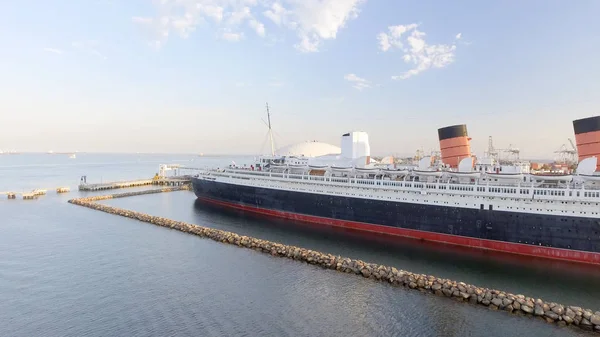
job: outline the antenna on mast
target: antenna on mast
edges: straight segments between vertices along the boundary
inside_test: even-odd
[[[275,155],[274,142],[273,137],[271,124],[270,117],[270,112],[268,103],[266,103],[266,108],[268,120],[269,137],[271,146],[271,155],[273,156]]]

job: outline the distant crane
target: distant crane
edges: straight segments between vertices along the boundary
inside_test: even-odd
[[[520,158],[520,150],[517,148],[513,147],[512,143],[508,145],[510,146],[506,149],[501,149],[500,151],[507,153],[508,158],[506,159],[509,161],[518,161]]]
[[[498,152],[495,148],[493,144],[493,140],[492,136],[489,136],[488,139],[488,148],[486,152],[485,151],[485,156],[497,160],[498,158]]]
[[[417,149],[414,158],[413,156],[413,160],[417,162],[424,157],[425,153],[423,149]]]
[[[488,148],[485,154],[487,157],[492,158],[499,162],[504,161],[500,157],[500,153],[508,153],[506,161],[513,162],[519,160],[520,155],[520,151],[517,147],[516,149],[511,143],[507,149],[496,149],[493,144],[493,140],[492,136],[489,136],[488,141]]]
[[[577,151],[576,147],[571,139],[572,138],[568,138],[568,140],[572,148],[572,151],[578,152]]]
[[[575,146],[572,140],[569,138],[568,140],[571,146],[570,150],[566,144],[561,145],[561,147],[554,153],[557,153],[557,162],[566,164],[570,165],[574,165],[577,164],[577,151]]]

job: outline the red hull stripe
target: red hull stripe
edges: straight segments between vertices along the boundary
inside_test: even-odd
[[[367,223],[322,217],[262,208],[241,204],[222,201],[204,197],[198,197],[199,200],[212,204],[259,214],[305,222],[347,228],[364,231],[443,243],[515,254],[532,256],[576,262],[592,264],[600,264],[600,253],[586,252],[564,249],[505,242],[500,241],[474,238],[409,229],[385,226]]]

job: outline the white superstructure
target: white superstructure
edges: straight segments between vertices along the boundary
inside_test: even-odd
[[[583,160],[578,167],[579,175],[539,175],[530,173],[528,162],[517,162],[512,165],[501,164],[492,158],[481,158],[473,166],[470,158],[464,159],[455,170],[440,166],[433,166],[435,162],[432,157],[423,157],[416,167],[394,168],[392,164],[382,168],[369,163],[370,151],[367,134],[363,132],[353,132],[342,135],[341,154],[311,157],[294,155],[286,156],[263,156],[249,169],[206,170],[200,176],[226,183],[267,188],[351,197],[456,207],[553,215],[600,217],[600,175],[593,174],[598,160],[594,157]]]
[[[484,182],[478,179],[468,183],[462,183],[445,173],[439,177],[429,177],[424,181],[418,181],[418,174],[409,173],[400,178],[393,179],[391,175],[381,170],[375,173],[369,178],[365,178],[354,170],[346,172],[345,176],[335,176],[333,170],[329,170],[326,175],[314,175],[313,170],[308,170],[299,174],[287,169],[283,172],[226,169],[204,171],[199,176],[224,183],[273,189],[379,200],[457,207],[471,209],[480,209],[539,214],[600,218],[600,188],[596,185],[590,185],[584,182],[564,184],[551,184],[535,181],[513,183],[493,182],[490,178]]]

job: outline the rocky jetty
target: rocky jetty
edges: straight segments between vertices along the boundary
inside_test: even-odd
[[[189,189],[189,184],[185,186],[89,197],[69,200],[70,203],[113,214],[118,215],[204,237],[223,243],[230,244],[279,257],[288,258],[329,269],[351,274],[436,295],[474,304],[485,306],[493,310],[498,310],[537,317],[550,323],[575,326],[600,333],[600,311],[594,311],[575,306],[569,306],[517,294],[512,294],[499,290],[485,288],[428,275],[413,273],[391,267],[348,258],[245,236],[234,233],[155,216],[101,204],[96,201],[140,195],[183,190]]]

